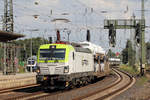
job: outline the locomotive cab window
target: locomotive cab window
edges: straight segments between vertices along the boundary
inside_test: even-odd
[[[50,60],[64,60],[65,58],[65,54],[66,50],[64,49],[40,49],[40,59],[43,60],[47,59]]]

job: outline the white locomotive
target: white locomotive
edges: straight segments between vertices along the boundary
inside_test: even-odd
[[[40,83],[42,87],[47,88],[45,89],[50,88],[50,89],[55,88],[68,88],[76,86],[84,85],[91,82],[93,80],[98,77],[104,76],[107,74],[109,74],[109,65],[105,56],[105,51],[99,46],[93,44],[89,42],[82,42],[77,44],[75,43],[71,43],[60,41],[60,33],[58,29],[57,32],[57,38],[56,43],[52,44],[47,44],[41,45],[38,51],[37,61],[38,65],[37,83]],[[90,39],[90,34],[88,30],[87,32],[87,41],[91,40]],[[103,70],[102,68],[103,66]]]
[[[96,78],[99,77],[103,76],[109,73],[109,66],[106,60],[102,59],[105,61],[103,62],[105,65],[105,70],[102,71],[100,68],[100,58],[104,57],[104,51],[102,50],[98,52],[97,53],[95,49],[91,50],[88,45],[87,47],[83,46],[83,43],[79,43],[78,45],[74,46],[70,44],[67,44],[58,43],[54,44],[49,44],[41,45],[38,52],[37,63],[38,61],[38,69],[39,67],[37,78],[37,83],[39,83],[45,88],[65,88],[75,86],[77,86],[89,83]],[[93,52],[94,50],[94,54]]]

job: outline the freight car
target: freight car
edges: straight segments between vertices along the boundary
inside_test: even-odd
[[[92,81],[96,78],[109,74],[109,64],[108,64],[104,54],[97,53],[93,54],[92,50],[89,49],[91,48],[86,48],[81,44],[80,44],[77,46],[70,44],[54,43],[56,44],[49,44],[41,45],[38,51],[38,55],[37,59],[38,65],[38,73],[36,77],[37,81],[37,83],[42,84],[40,85],[46,89],[50,89],[59,88],[59,89],[70,88],[76,86],[84,85],[91,82]],[[103,60],[104,65],[105,65],[103,70],[101,70],[100,61],[102,62]]]

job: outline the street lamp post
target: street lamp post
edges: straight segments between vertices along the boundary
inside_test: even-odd
[[[31,29],[28,31],[31,31],[31,35],[30,48],[30,54],[32,60],[32,47],[33,49],[32,44],[32,32],[39,31],[38,29]],[[32,70],[32,66],[31,65],[30,72],[32,72],[33,68]]]
[[[31,36],[30,47],[30,55],[32,59],[32,30],[31,32]]]

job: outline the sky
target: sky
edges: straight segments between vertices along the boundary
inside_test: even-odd
[[[139,19],[141,15],[141,0],[13,0],[14,14],[14,29],[16,33],[21,33],[27,36],[24,38],[38,37],[42,37],[46,38],[50,36],[55,37],[56,37],[55,33],[57,28],[61,30],[61,36],[62,40],[67,40],[67,31],[63,29],[66,28],[71,31],[70,37],[70,41],[74,42],[78,42],[85,41],[86,39],[86,30],[89,29],[91,33],[91,42],[101,46],[107,51],[110,49],[108,42],[109,42],[108,37],[108,31],[107,29],[103,29],[104,25],[104,19],[130,19],[133,14],[133,12],[137,19]],[[115,48],[111,48],[114,52],[119,52],[125,47],[127,39],[129,39],[134,35],[129,33],[133,33],[133,30],[117,30],[117,43]],[[149,22],[150,20],[150,0],[145,0],[145,10],[146,26],[150,26]],[[69,19],[70,22],[66,23],[62,22],[53,22],[51,21],[56,18],[64,18]],[[0,16],[4,15],[3,14],[4,4],[4,0],[0,0]],[[146,29],[146,31],[145,35],[146,41],[150,41],[150,29]],[[0,30],[1,28],[2,24],[1,17],[0,20]],[[38,15],[36,19],[34,15]],[[38,31],[34,31],[37,30],[38,28]]]

